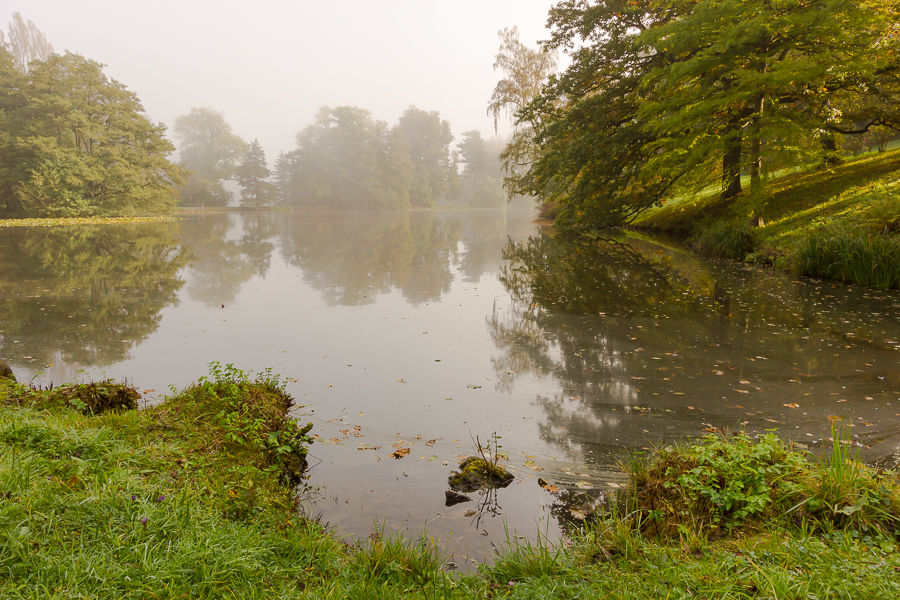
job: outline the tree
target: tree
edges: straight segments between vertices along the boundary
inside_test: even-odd
[[[264,151],[256,138],[250,144],[240,165],[236,167],[234,177],[242,189],[241,194],[241,205],[257,208],[274,204],[277,197],[277,187],[267,180],[271,173],[267,166]]]
[[[276,194],[277,204],[281,206],[288,206],[291,202],[291,172],[293,167],[291,158],[282,151],[276,160],[273,171]]]
[[[547,48],[567,50],[573,62],[563,74],[552,78],[539,96],[517,114],[517,120],[534,126],[541,152],[526,171],[512,175],[508,188],[561,202],[560,225],[602,227],[623,223],[675,193],[697,191],[719,180],[722,201],[731,201],[742,193],[741,174],[749,171],[752,194],[760,192],[764,167],[780,161],[801,161],[823,152],[822,140],[836,133],[861,134],[870,127],[896,123],[896,100],[886,108],[869,100],[890,98],[895,89],[897,39],[889,29],[900,14],[897,0],[875,3],[862,0],[755,1],[751,0],[596,1],[566,0],[551,10],[549,22],[554,31]],[[863,107],[849,115],[836,108],[847,104]],[[865,123],[859,130],[847,125],[853,122]]]
[[[537,124],[535,119],[520,112],[537,98],[545,84],[557,68],[558,55],[555,50],[547,47],[536,49],[529,48],[520,41],[518,30],[516,26],[498,31],[498,36],[501,42],[493,67],[495,71],[500,69],[505,76],[496,84],[486,112],[494,118],[494,128],[496,134],[501,115],[505,114],[512,120],[514,128],[513,137],[500,156],[508,174],[526,168],[534,160],[537,150],[534,140],[534,129]]]
[[[182,183],[183,171],[168,160],[167,156],[174,148],[165,137],[165,126],[148,121],[137,96],[120,83],[104,76],[101,64],[69,52],[64,55],[53,55],[43,62],[32,62],[27,76],[17,77],[0,68],[4,89],[0,142],[3,146],[0,164],[0,178],[8,212],[57,217],[120,214],[167,210],[174,205],[174,186]]]
[[[415,180],[410,199],[413,205],[422,206],[432,206],[436,199],[448,193],[455,185],[454,178],[459,176],[453,169],[453,157],[449,147],[454,139],[448,121],[440,119],[440,113],[436,111],[428,112],[411,106],[400,116],[399,125],[409,144],[409,154],[416,169]]]
[[[304,204],[325,204],[347,208],[407,208],[418,186],[424,179],[427,191],[428,173],[424,166],[414,165],[410,155],[410,144],[403,130],[398,127],[389,128],[386,122],[374,120],[368,110],[350,106],[332,108],[322,107],[315,118],[315,122],[296,135],[298,148],[289,155],[292,163],[291,187],[297,200]]]
[[[232,131],[223,114],[208,107],[192,108],[189,114],[175,118],[174,131],[180,146],[180,157],[183,164],[193,172],[184,187],[180,191],[181,204],[191,206],[207,205],[216,206],[226,206],[232,198],[232,194],[224,188],[223,182],[233,177],[235,168],[246,152],[246,143]]]
[[[0,30],[0,47],[6,48],[12,55],[15,67],[18,71],[24,74],[28,74],[31,61],[46,61],[53,52],[53,48],[43,33],[30,20],[26,22],[19,12],[13,12],[13,20],[9,25],[9,43],[5,42],[5,35]]]

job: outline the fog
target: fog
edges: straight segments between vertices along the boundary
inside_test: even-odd
[[[499,48],[498,30],[517,25],[523,42],[531,47],[549,35],[544,26],[552,0],[460,0],[450,3],[386,0],[349,0],[330,2],[157,1],[152,3],[93,0],[30,0],[26,3],[2,0],[0,14],[3,29],[15,10],[45,33],[57,53],[72,51],[108,65],[104,71],[138,94],[150,119],[165,123],[171,130],[175,117],[188,113],[192,107],[210,107],[222,112],[236,134],[246,140],[258,139],[272,164],[277,153],[295,148],[295,134],[312,123],[319,107],[353,105],[370,110],[373,117],[393,124],[410,105],[429,111],[438,111],[450,124],[457,143],[462,132],[477,129],[487,137],[493,136],[493,123],[485,108],[500,74],[492,70],[493,58]]]

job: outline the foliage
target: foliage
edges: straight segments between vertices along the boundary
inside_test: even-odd
[[[644,531],[660,535],[670,535],[687,530],[709,534],[789,519],[808,529],[851,529],[859,532],[876,531],[893,536],[900,528],[900,500],[897,478],[869,468],[851,456],[847,436],[834,431],[831,440],[832,456],[817,463],[812,463],[770,433],[753,439],[735,432],[728,438],[724,433],[705,436],[702,442],[657,449],[647,461],[634,459],[624,466],[631,481],[629,501],[644,518],[639,524]]]
[[[174,132],[180,147],[180,159],[185,166],[192,171],[184,187],[180,191],[180,204],[191,206],[227,206],[233,195],[225,189],[222,182],[233,177],[236,168],[246,151],[246,143],[233,132],[231,127],[226,121],[223,114],[208,107],[194,107],[188,114],[177,117],[174,124]]]
[[[421,169],[427,174],[428,194],[412,194],[410,199],[413,206],[431,206],[436,199],[448,194],[456,187],[455,180],[458,176],[450,149],[450,145],[454,140],[448,120],[441,120],[439,111],[426,111],[410,106],[400,117],[398,124],[409,143],[409,155],[417,170]]]
[[[42,217],[74,217],[167,211],[174,205],[174,185],[180,184],[184,173],[166,158],[174,148],[165,137],[165,126],[148,121],[136,95],[103,73],[101,64],[69,52],[63,55],[53,55],[41,62],[33,62],[25,76],[0,67],[0,77],[6,97],[0,109],[0,181],[7,212]],[[0,56],[8,56],[3,49]]]
[[[53,47],[42,32],[38,29],[31,20],[25,21],[19,12],[13,12],[13,19],[9,26],[9,41],[7,45],[2,29],[0,32],[0,48],[7,49],[13,58],[16,70],[27,75],[33,61],[46,61],[53,53]]]
[[[554,33],[545,48],[567,50],[573,61],[563,74],[552,78],[539,95],[516,115],[517,123],[533,124],[539,153],[527,169],[509,176],[507,190],[558,201],[563,208],[557,223],[574,228],[599,228],[629,222],[649,208],[680,193],[693,193],[716,184],[724,201],[742,194],[741,174],[749,171],[752,195],[760,194],[764,171],[833,154],[835,133],[862,135],[872,127],[898,122],[892,75],[898,41],[890,29],[900,13],[898,1],[874,3],[863,0],[758,3],[752,0],[641,2],[567,0],[551,10],[549,21]]]
[[[749,220],[742,219],[737,221],[719,221],[708,227],[703,228],[694,241],[694,247],[703,253],[717,257],[743,260],[748,254],[754,250],[758,242],[758,237]]]
[[[900,289],[900,236],[888,236],[844,229],[837,226],[816,230],[800,240],[795,247],[791,259],[793,270],[798,274],[836,280],[866,286]]]
[[[264,152],[258,141],[254,139],[250,144],[240,164],[236,167],[234,176],[238,184],[242,187],[241,198],[241,205],[258,208],[274,204],[276,197],[276,186],[267,180],[271,173],[267,166]]]

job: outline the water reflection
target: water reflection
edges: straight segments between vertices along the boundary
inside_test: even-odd
[[[560,392],[536,395],[535,403],[546,413],[539,435],[550,444],[589,463],[608,464],[623,446],[640,447],[721,425],[760,430],[773,428],[794,439],[815,439],[829,426],[829,416],[853,416],[855,434],[878,456],[896,449],[900,388],[897,343],[900,338],[900,305],[896,294],[848,287],[701,259],[681,249],[625,237],[594,241],[556,239],[545,234],[508,242],[502,253],[507,262],[499,277],[513,299],[509,309],[493,311],[486,321],[500,353],[493,358],[499,389],[514,390],[517,377],[532,372],[559,380]]]
[[[189,253],[179,242],[172,223],[135,226],[92,226],[5,230],[0,239],[0,329],[0,354],[9,358],[13,364],[44,369],[61,363],[110,364],[125,359],[130,349],[151,335],[159,326],[161,308],[177,303],[176,293],[184,282],[176,273],[188,263]]]
[[[214,214],[183,224],[184,243],[192,249],[196,259],[193,265],[190,281],[186,289],[190,298],[203,302],[210,308],[233,302],[243,286],[254,276],[265,277],[270,267],[272,253],[275,246],[271,240],[278,234],[278,222],[273,214],[256,212],[244,215],[226,214]]]

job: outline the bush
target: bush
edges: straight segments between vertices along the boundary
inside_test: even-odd
[[[699,233],[695,238],[693,244],[695,249],[705,254],[720,258],[726,258],[738,260],[742,260],[757,247],[758,239],[756,231],[747,220],[738,221],[722,221],[701,229]]]
[[[803,239],[798,243],[793,254],[792,267],[797,274],[836,280],[859,285],[890,289],[900,289],[900,237],[889,235],[876,235],[854,232],[838,227],[832,227],[817,231]]]

